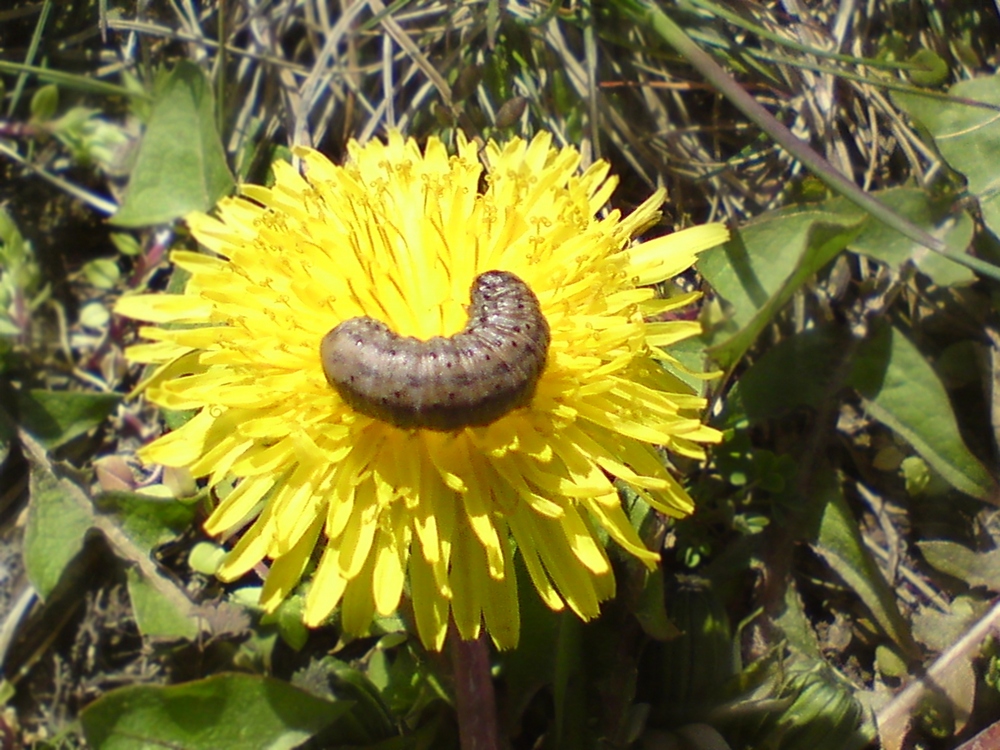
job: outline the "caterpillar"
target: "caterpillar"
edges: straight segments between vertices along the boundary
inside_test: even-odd
[[[550,339],[549,326],[537,298],[528,285],[513,273],[493,270],[479,275],[472,283],[467,325],[452,337],[434,337],[426,341],[398,335],[383,322],[367,317],[356,317],[340,323],[322,338],[320,356],[326,379],[348,405],[359,412],[403,428],[421,428],[444,431],[485,425],[530,402],[546,363]]]

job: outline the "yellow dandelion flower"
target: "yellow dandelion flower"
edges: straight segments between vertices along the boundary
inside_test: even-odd
[[[615,210],[598,219],[616,184],[602,161],[580,173],[577,150],[553,148],[550,135],[487,144],[481,162],[476,147],[459,137],[455,157],[433,138],[422,152],[414,141],[392,133],[386,142],[350,143],[347,164],[338,167],[317,152],[299,147],[304,176],[287,164],[276,164],[274,187],[243,186],[241,197],[222,200],[213,216],[188,216],[190,230],[211,253],[173,252],[172,261],[191,275],[184,293],[125,297],[117,312],[164,326],[140,328],[148,342],[129,348],[131,360],[162,365],[147,392],[151,400],[165,408],[199,410],[188,423],[140,450],[144,461],[188,469],[220,489],[232,487],[205,524],[213,536],[244,530],[218,574],[235,581],[265,559],[271,562],[260,599],[271,611],[312,571],[303,614],[309,626],[321,624],[339,604],[345,631],[364,634],[375,615],[392,614],[406,590],[423,644],[440,650],[451,615],[462,639],[476,639],[483,624],[498,647],[513,647],[520,636],[514,558],[518,553],[545,604],[591,619],[614,593],[614,577],[599,531],[650,567],[658,560],[630,526],[613,480],[625,481],[660,512],[679,518],[692,510],[690,497],[664,466],[656,446],[697,459],[720,434],[700,422],[705,403],[674,372],[668,346],[700,332],[697,322],[646,320],[694,301],[695,293],[657,300],[650,286],[689,268],[701,251],[727,240],[723,225],[704,225],[633,246],[630,239],[656,222],[665,192],[659,191],[626,218]],[[441,360],[425,351],[471,326],[483,326],[466,354],[490,352],[491,317],[468,321],[474,281],[491,270],[523,282],[548,327],[548,347],[534,354],[542,370],[524,369],[511,397],[492,412],[473,397],[465,423],[453,408],[443,420],[399,420],[400,411],[419,412],[412,391],[435,379],[460,400],[469,384],[489,388],[494,378],[469,359],[458,379],[443,380]],[[388,415],[367,407],[364,381],[353,398],[325,372],[320,343],[336,325],[367,316],[389,341],[375,360],[366,360],[374,344],[359,332],[357,367],[390,389],[399,402]],[[385,358],[401,340],[420,360]],[[504,319],[498,340],[518,326]]]

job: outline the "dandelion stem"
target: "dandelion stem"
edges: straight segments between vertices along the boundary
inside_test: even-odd
[[[450,642],[455,685],[456,708],[462,750],[499,750],[494,689],[490,669],[489,648],[484,632],[475,640],[462,640],[453,626],[447,638]]]

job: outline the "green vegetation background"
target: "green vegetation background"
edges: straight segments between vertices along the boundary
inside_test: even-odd
[[[271,617],[253,611],[253,586],[223,588],[212,576],[222,549],[197,531],[207,500],[183,474],[143,475],[131,454],[159,431],[161,415],[125,395],[138,380],[121,355],[135,330],[109,311],[119,294],[174,285],[165,250],[190,242],[176,217],[208,208],[238,180],[263,181],[291,142],[310,142],[337,159],[350,137],[369,138],[394,125],[413,135],[506,137],[550,130],[591,158],[607,158],[623,180],[615,204],[628,211],[662,183],[671,191],[661,232],[711,220],[729,221],[734,236],[679,283],[706,289],[703,338],[679,352],[697,362],[709,356],[725,374],[707,385],[712,422],[727,434],[706,465],[678,465],[700,509],[682,522],[637,516],[634,523],[664,548],[662,568],[652,577],[621,563],[619,596],[594,624],[551,613],[526,593],[522,606],[522,644],[494,660],[504,739],[514,748],[988,748],[1000,733],[995,596],[1000,591],[996,467],[1000,354],[996,297],[1000,197],[1000,8],[984,1],[876,0],[866,3],[595,2],[320,2],[14,2],[0,7],[0,498],[0,653],[4,676],[0,733],[7,746],[126,748],[457,747],[450,667],[406,637],[403,619],[380,622],[372,637],[343,643],[334,629],[306,632],[294,598]],[[726,84],[714,83],[662,22],[665,17],[778,120],[915,230],[904,236],[807,171],[743,112]],[[910,239],[930,232],[943,254]]]

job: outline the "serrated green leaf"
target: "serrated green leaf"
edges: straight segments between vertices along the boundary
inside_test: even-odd
[[[961,437],[948,395],[932,367],[905,335],[889,325],[882,324],[874,327],[872,334],[859,348],[854,366],[848,380],[865,399],[865,407],[869,414],[899,434],[953,487],[974,497],[986,499],[996,495],[996,486],[990,474],[965,445]]]
[[[149,122],[141,143],[122,207],[110,220],[112,224],[128,227],[146,226],[171,221],[193,211],[206,211],[233,188],[233,179],[226,162],[221,140],[216,128],[215,109],[211,88],[201,70],[193,64],[185,61],[178,64],[158,93]]]
[[[149,553],[149,546],[140,546],[110,515],[98,514],[84,490],[70,481],[56,477],[40,444],[22,430],[20,439],[31,464],[31,496],[25,540],[24,560],[29,579],[43,597],[47,596],[57,585],[66,567],[82,548],[85,534],[92,528],[100,531],[118,557],[130,563],[130,591],[139,629],[150,628],[149,634],[192,637],[198,633],[197,617],[191,602],[181,590],[159,570]],[[148,543],[153,535],[147,532],[134,535]]]
[[[939,652],[945,651],[959,641],[964,634],[984,616],[989,608],[989,602],[967,594],[962,594],[953,598],[946,613],[932,606],[919,607],[912,615],[913,629],[915,638],[930,651]]]
[[[785,589],[783,600],[783,605],[773,616],[774,622],[781,630],[788,642],[789,646],[799,654],[803,655],[812,660],[819,661],[822,657],[821,648],[812,625],[805,612],[804,606],[793,579]]]
[[[251,748],[274,750],[291,750],[331,725],[349,709],[350,703],[324,700],[294,687],[282,680],[243,674],[224,674],[193,682],[170,686],[133,686],[112,691],[90,704],[81,714],[81,722],[88,744],[96,750],[131,750],[142,747],[182,747],[186,750],[245,750]]]

